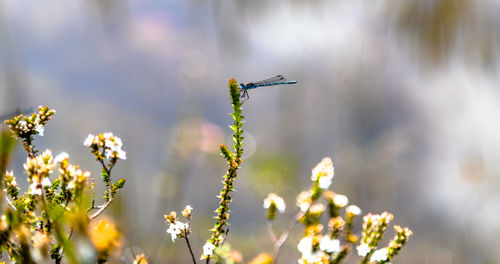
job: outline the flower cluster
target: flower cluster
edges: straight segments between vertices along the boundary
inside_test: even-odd
[[[368,257],[377,246],[390,222],[393,218],[393,215],[387,212],[383,212],[382,214],[373,214],[369,213],[363,217],[364,222],[363,227],[362,237],[359,246],[357,247],[358,255],[362,257]]]
[[[312,171],[312,187],[308,190],[301,192],[297,197],[297,206],[299,210],[296,219],[305,226],[304,233],[297,246],[301,256],[299,263],[309,264],[314,263],[340,263],[345,257],[354,243],[357,241],[357,237],[352,234],[352,224],[355,217],[361,213],[359,207],[350,204],[346,209],[345,218],[341,217],[341,210],[347,206],[349,202],[348,198],[344,195],[336,193],[328,189],[331,185],[334,174],[334,168],[331,159],[327,157],[322,160]],[[326,230],[322,223],[322,217],[327,211],[329,219]],[[319,198],[324,197],[324,202]],[[342,241],[348,242],[343,245]],[[275,252],[275,259],[277,256],[277,252]]]
[[[396,224],[394,227],[396,233],[394,237],[390,242],[388,247],[387,248],[388,253],[387,254],[387,259],[391,259],[399,253],[399,252],[407,242],[410,236],[414,234],[413,233],[408,227],[402,228]]]
[[[122,150],[122,140],[118,137],[114,136],[110,131],[105,133],[101,133],[95,136],[91,134],[88,135],[83,144],[90,149],[91,153],[94,154],[96,160],[100,162],[102,166],[102,179],[106,186],[106,190],[104,196],[108,203],[112,201],[117,191],[125,186],[125,179],[121,179],[113,184],[111,177],[111,170],[119,159],[126,160],[126,152]],[[105,159],[109,161],[107,165]]]
[[[214,255],[214,251],[216,247],[212,242],[208,241],[204,244],[203,249],[203,251],[201,259],[204,259]]]
[[[171,236],[172,242],[175,242],[176,237],[177,238],[181,238],[188,237],[191,231],[189,219],[191,218],[191,214],[192,208],[190,205],[187,205],[185,209],[183,211],[183,216],[184,216],[188,219],[187,223],[182,222],[177,218],[177,214],[174,210],[168,215],[164,216],[166,221],[168,225],[167,234],[168,232]]]
[[[68,153],[61,153],[54,159],[51,151],[46,149],[43,153],[32,158],[28,157],[24,166],[30,185],[28,194],[42,196],[44,188],[50,202],[52,197],[60,201],[70,199],[73,195],[81,193],[86,186],[87,181],[90,176],[90,172],[80,170],[78,166],[73,165],[68,162]],[[15,200],[17,200],[18,190],[15,178],[12,174],[7,173],[6,178],[6,183],[7,193]],[[54,184],[50,181],[50,176],[53,172],[58,163],[60,167],[57,171],[60,173],[59,177],[54,180]],[[56,195],[58,188],[60,192]]]
[[[177,217],[177,212],[173,211],[168,215],[164,216],[166,221],[168,225],[167,233],[171,235],[172,242],[175,242],[175,238],[184,238],[187,244],[193,263],[197,263],[192,249],[189,240],[189,236],[191,233],[191,222],[192,216],[191,216],[193,209],[189,204],[183,209],[182,214],[187,221],[186,223],[180,221]],[[212,255],[215,248],[214,244],[208,247],[205,244],[204,249],[204,253],[206,252],[208,256]]]
[[[349,200],[347,196],[328,190],[331,185],[334,174],[334,168],[330,158],[324,158],[312,171],[312,184],[311,188],[300,193],[297,197],[298,213],[294,219],[304,225],[304,232],[297,246],[298,251],[302,254],[298,262],[304,264],[341,263],[360,239],[353,231],[354,219],[361,214],[361,209],[355,205],[349,205]],[[360,256],[364,257],[363,263],[385,263],[397,254],[411,235],[411,231],[407,228],[395,227],[397,233],[387,248],[376,250],[377,245],[389,223],[393,218],[392,214],[385,212],[379,215],[367,214],[364,218],[364,222],[361,241],[357,249]],[[280,248],[283,244],[291,230],[285,230],[278,240],[275,236],[271,228],[270,233],[271,238],[275,244],[272,261],[276,262]],[[274,215],[279,203],[285,205],[281,198],[271,193],[265,201],[264,207],[270,211],[274,207]],[[323,226],[322,218],[326,213],[328,217],[327,229]]]
[[[97,222],[91,222],[110,205],[112,199],[108,199],[103,205],[97,206],[88,203],[89,199],[87,189],[89,185],[90,172],[81,170],[78,165],[69,164],[69,155],[64,152],[54,157],[51,150],[46,150],[40,154],[34,150],[32,135],[42,135],[45,126],[55,112],[47,107],[40,107],[38,113],[34,113],[29,116],[20,115],[6,121],[14,135],[22,140],[28,155],[27,159],[23,166],[30,187],[26,192],[21,194],[15,177],[12,171],[7,171],[3,176],[5,197],[9,206],[0,213],[0,248],[9,254],[9,258],[12,263],[48,263],[50,258],[56,263],[62,263],[63,257],[67,257],[67,263],[79,263],[80,258],[85,263],[95,262],[100,263],[107,263],[108,253],[121,245],[121,235],[112,221],[104,219]],[[112,151],[109,157],[113,166],[117,159],[126,157],[121,148],[121,140],[107,134],[104,147]],[[111,166],[107,166],[101,161],[107,180],[108,192],[112,195],[119,189],[123,187],[125,180],[119,180],[114,185],[110,183]],[[83,244],[71,241],[72,236],[78,236],[77,241]],[[92,210],[98,210],[89,216]],[[93,247],[88,243],[92,241]],[[80,252],[80,248],[86,249]]]
[[[306,212],[308,210],[312,203],[313,202],[312,193],[311,191],[303,191],[298,195],[296,199],[297,201],[297,205],[302,212]]]
[[[84,142],[84,146],[89,147],[91,151],[95,156],[97,160],[102,160],[107,159],[116,162],[117,158],[118,159],[126,160],[126,152],[121,149],[122,145],[123,145],[122,141],[119,137],[115,137],[110,131],[106,133],[102,133],[95,136],[90,133]]]
[[[44,128],[47,123],[55,113],[55,110],[51,110],[46,106],[39,106],[38,113],[34,113],[30,116],[19,115],[9,120],[4,122],[9,125],[11,132],[19,138],[25,138],[29,137],[33,135],[38,135],[43,136]]]
[[[34,135],[38,135],[43,136],[45,127],[47,123],[55,113],[55,110],[49,109],[49,106],[39,106],[38,113],[33,113],[29,116],[25,116],[21,114],[9,120],[6,120],[5,123],[9,125],[10,131],[18,138],[22,140],[25,149],[30,157],[33,157],[36,153],[33,147],[32,143]]]
[[[311,178],[313,186],[297,195],[296,202],[299,211],[286,227],[280,236],[275,235],[272,225],[278,212],[283,213],[286,208],[285,200],[274,193],[270,193],[264,200],[263,207],[267,209],[268,229],[270,238],[274,245],[272,253],[262,253],[248,263],[255,264],[264,264],[277,263],[279,252],[296,223],[301,223],[304,227],[303,235],[298,243],[297,248],[301,255],[298,264],[334,264],[341,263],[360,240],[353,230],[354,222],[357,216],[361,215],[361,209],[355,205],[349,205],[349,200],[347,196],[328,190],[333,182],[334,170],[331,158],[327,157],[313,168]],[[242,261],[241,254],[231,250],[229,245],[225,241],[228,231],[225,227],[228,223],[230,210],[231,194],[242,161],[243,125],[241,94],[236,81],[232,78],[229,83],[230,96],[234,112],[230,114],[235,122],[230,126],[233,131],[234,152],[224,145],[220,146],[222,156],[227,160],[228,170],[223,179],[223,187],[218,196],[220,200],[216,218],[217,222],[211,230],[213,235],[204,244],[201,259],[205,259],[207,264],[213,259],[218,263],[234,264]],[[361,263],[386,263],[397,254],[407,241],[412,232],[408,229],[396,226],[396,235],[388,247],[375,250],[392,217],[388,212],[380,215],[367,214],[362,234],[361,244],[357,248],[359,254],[366,258]],[[188,237],[191,232],[189,223],[180,222],[175,211],[165,216],[168,226],[167,233],[171,234],[172,242],[177,238],[185,238],[192,257],[193,263],[196,263],[189,241]],[[95,143],[93,151],[99,160],[98,141],[93,137],[86,141],[89,146]],[[186,208],[182,213],[190,221],[191,208]],[[323,222],[325,214],[328,218],[327,229]]]
[[[66,187],[68,190],[82,190],[85,186],[86,183],[90,176],[90,172],[86,171],[85,172],[80,169],[79,170],[79,166],[73,165],[68,162],[69,155],[65,151],[55,158],[55,162],[60,166],[58,170],[61,176],[61,181],[62,185]]]
[[[325,190],[329,188],[332,182],[334,175],[334,169],[332,161],[329,157],[325,157],[318,165],[313,168],[311,178],[315,185],[313,189],[318,188]]]
[[[52,173],[56,165],[53,161],[52,151],[46,150],[40,155],[33,157],[28,157],[26,162],[23,166],[28,176],[28,180],[31,184],[30,191],[35,193],[41,195],[42,185],[47,186],[51,185],[49,178],[49,174]]]
[[[363,226],[362,237],[359,246],[356,247],[359,256],[364,257],[363,263],[387,263],[394,257],[395,257],[406,243],[413,232],[407,228],[402,228],[399,226],[394,226],[396,233],[395,237],[390,242],[388,246],[383,248],[377,249],[378,244],[382,238],[386,229],[393,218],[393,215],[387,212],[383,212],[382,214],[366,214],[363,219],[364,221]]]
[[[330,217],[337,217],[339,214],[340,209],[344,207],[348,204],[349,201],[346,195],[337,194],[332,191],[329,190],[324,192],[324,197],[326,198],[329,210],[329,213]]]
[[[278,211],[283,214],[286,208],[286,205],[283,199],[279,196],[273,193],[270,193],[264,201],[263,205],[264,209],[268,209],[268,214],[267,216],[268,220],[273,220],[276,216],[276,211]]]
[[[5,184],[6,188],[5,190],[9,197],[11,197],[15,200],[17,200],[19,196],[19,191],[20,189],[17,184],[16,179],[13,174],[13,171],[7,171],[4,177]]]

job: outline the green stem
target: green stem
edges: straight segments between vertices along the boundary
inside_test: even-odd
[[[221,152],[228,162],[228,170],[224,177],[223,183],[224,185],[218,197],[220,198],[219,206],[217,210],[217,221],[215,225],[212,229],[212,235],[209,241],[214,245],[218,247],[225,238],[220,237],[225,233],[224,228],[229,218],[229,205],[231,201],[230,193],[234,190],[233,185],[235,179],[236,179],[238,170],[242,161],[241,157],[243,152],[242,144],[244,137],[242,137],[243,131],[242,126],[243,126],[242,105],[240,98],[240,92],[236,80],[230,79],[228,84],[230,97],[232,102],[233,112],[231,115],[234,121],[231,127],[234,133],[233,135],[234,145],[234,153],[230,153],[226,146],[221,145]],[[206,263],[210,263],[210,256],[207,257]]]

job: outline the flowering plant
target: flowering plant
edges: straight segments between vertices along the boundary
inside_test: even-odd
[[[44,263],[51,259],[56,263],[60,263],[66,255],[68,263],[86,263],[90,262],[105,263],[112,252],[121,242],[121,235],[113,222],[108,219],[95,219],[109,206],[119,190],[124,187],[125,179],[121,179],[113,183],[111,176],[112,169],[118,160],[126,159],[126,153],[122,149],[122,140],[111,133],[104,133],[96,136],[90,135],[83,144],[88,147],[102,168],[102,179],[106,186],[103,205],[95,205],[94,189],[95,181],[89,173],[70,163],[68,154],[64,152],[54,157],[50,148],[40,154],[33,143],[35,135],[43,136],[45,126],[55,113],[55,110],[40,106],[37,112],[27,116],[19,115],[5,121],[13,135],[22,141],[28,157],[23,167],[29,184],[29,189],[22,194],[12,171],[7,171],[1,179],[6,193],[0,193],[0,197],[4,197],[8,206],[4,208],[0,206],[2,212],[0,218],[0,252],[8,252],[10,263]],[[9,141],[8,136],[2,134],[0,141]]]
[[[14,136],[21,140],[27,153],[27,159],[23,166],[30,187],[22,194],[13,172],[8,170],[0,180],[5,188],[4,193],[0,192],[0,213],[0,252],[7,252],[11,263],[46,263],[51,260],[55,263],[62,263],[63,259],[69,263],[106,263],[118,250],[124,242],[123,236],[114,221],[101,215],[111,204],[125,184],[125,179],[112,180],[112,171],[118,161],[127,159],[121,139],[108,132],[95,135],[91,134],[85,139],[83,145],[88,148],[101,168],[101,178],[104,185],[103,202],[96,206],[95,182],[90,173],[71,163],[66,152],[54,156],[49,148],[40,154],[33,143],[35,135],[43,136],[45,127],[56,111],[45,106],[29,116],[19,115],[5,122]],[[297,242],[297,249],[300,254],[299,264],[325,263],[334,264],[343,262],[351,251],[356,251],[361,263],[389,263],[401,250],[412,234],[411,229],[394,226],[396,233],[387,246],[379,247],[380,242],[393,217],[390,213],[373,214],[368,212],[363,218],[363,227],[360,233],[354,227],[355,218],[362,214],[358,206],[349,203],[348,197],[330,190],[335,173],[332,160],[327,156],[312,169],[310,188],[299,193],[296,198],[295,215],[281,233],[277,236],[272,224],[287,210],[285,200],[273,192],[264,199],[263,206],[267,211],[267,224],[269,236],[273,244],[272,251],[260,253],[250,264],[277,263],[280,251],[295,226],[299,224],[303,226],[302,236]],[[228,86],[233,109],[232,117],[234,121],[232,127],[234,144],[231,149],[224,145],[220,145],[220,151],[228,166],[227,172],[223,177],[223,186],[218,196],[219,202],[211,235],[204,244],[201,259],[207,264],[211,262],[231,264],[242,263],[242,255],[227,243],[231,196],[242,160],[243,148],[243,122],[241,92],[236,81],[231,79]],[[182,219],[173,211],[166,215],[167,232],[174,243],[178,238],[185,240],[193,263],[198,263],[190,241],[193,208],[188,204],[181,213]],[[12,147],[12,141],[6,133],[0,133],[0,169],[5,172],[7,151]],[[132,263],[147,264],[148,260],[144,254],[138,254]]]
[[[270,193],[264,201],[263,206],[267,211],[268,229],[269,236],[274,245],[272,252],[261,253],[249,263],[254,264],[264,264],[277,263],[280,250],[297,223],[303,224],[304,229],[303,234],[296,247],[301,255],[297,261],[301,264],[333,264],[342,263],[354,247],[361,258],[360,263],[389,263],[399,252],[412,234],[411,229],[394,226],[396,233],[394,237],[387,246],[377,249],[386,229],[393,218],[392,214],[385,212],[378,214],[369,213],[363,217],[364,222],[361,237],[354,231],[354,219],[361,214],[361,209],[355,205],[349,205],[349,200],[347,196],[330,191],[334,176],[334,168],[331,158],[326,157],[313,168],[311,177],[312,185],[309,189],[299,193],[296,199],[297,212],[280,236],[276,236],[271,223],[277,218],[277,213],[285,213],[286,205],[284,199],[274,193]],[[211,229],[212,234],[203,247],[202,259],[208,264],[212,259],[219,263],[242,263],[241,254],[231,249],[229,245],[224,243],[228,230],[223,227],[228,223],[229,215],[230,192],[234,190],[234,181],[242,161],[243,129],[242,103],[240,99],[240,92],[235,80],[231,79],[228,86],[233,108],[232,116],[235,123],[230,127],[234,132],[234,151],[230,151],[226,146],[221,145],[220,150],[228,165],[228,170],[223,180],[223,187],[218,197],[220,201],[216,217],[216,225]],[[192,257],[192,263],[197,263],[188,239],[191,232],[190,223],[185,224],[177,220],[176,213],[172,212],[165,217],[169,226],[167,232],[171,234],[173,242],[177,238],[185,238]],[[189,209],[189,221],[191,218],[191,212],[192,208],[188,205]],[[322,221],[326,217],[326,224]]]

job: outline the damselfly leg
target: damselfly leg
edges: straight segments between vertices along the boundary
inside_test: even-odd
[[[239,97],[242,98],[241,102],[244,102],[249,99],[248,89],[240,89],[241,96]]]

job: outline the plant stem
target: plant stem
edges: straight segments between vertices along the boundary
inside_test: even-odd
[[[212,230],[212,235],[208,242],[212,243],[217,249],[225,239],[221,236],[228,234],[223,230],[228,221],[229,217],[229,205],[231,201],[230,193],[234,191],[233,184],[237,176],[237,173],[242,161],[241,157],[243,152],[242,144],[243,140],[243,128],[242,130],[244,116],[242,114],[242,103],[240,100],[240,90],[235,79],[230,79],[228,84],[230,97],[232,102],[233,112],[231,115],[234,121],[231,127],[234,133],[233,135],[234,145],[233,144],[234,153],[231,153],[227,147],[221,144],[221,153],[225,158],[228,164],[228,170],[223,179],[223,187],[218,196],[220,200],[216,218],[218,220]],[[206,263],[210,263],[210,256],[206,256]]]
[[[299,211],[289,222],[286,228],[281,235],[279,239],[275,242],[273,252],[273,263],[277,263],[278,255],[279,257],[279,252],[284,243],[293,229],[300,219],[304,216],[305,212]]]
[[[196,264],[196,260],[190,244],[189,239],[186,235],[184,238],[185,238],[189,251],[190,252],[193,263],[194,264]]]
[[[274,245],[277,241],[277,238],[273,230],[272,226],[272,222],[270,221],[268,221],[266,225],[267,226],[267,230],[270,238]]]

